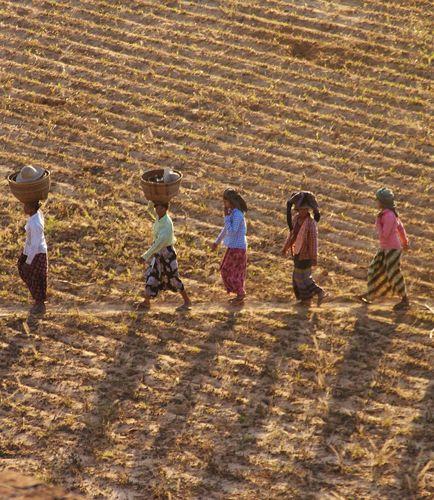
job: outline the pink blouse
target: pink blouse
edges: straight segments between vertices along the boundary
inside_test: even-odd
[[[376,226],[379,238],[381,248],[386,250],[393,249],[399,249],[410,244],[404,227],[401,221],[391,209],[384,209],[377,217],[376,222]]]

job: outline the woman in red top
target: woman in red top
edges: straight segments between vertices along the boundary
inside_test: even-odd
[[[405,230],[396,210],[396,206],[393,192],[386,188],[382,188],[377,191],[376,195],[378,206],[380,211],[377,216],[376,222],[376,226],[379,239],[379,249],[369,267],[368,274],[368,293],[362,296],[362,300],[368,303],[378,297],[383,297],[389,295],[397,295],[401,297],[401,301],[393,307],[397,310],[409,308],[409,302],[404,278],[402,274],[400,266],[402,251],[409,249],[409,241]]]
[[[314,197],[312,193],[304,192],[294,194],[288,203],[288,211],[291,212],[293,202],[297,213],[292,222],[291,213],[288,213],[288,224],[290,229],[290,233],[285,243],[282,253],[286,257],[290,251],[294,261],[293,280],[293,286],[295,295],[301,304],[309,305],[311,300],[316,294],[318,298],[318,307],[322,303],[326,295],[323,289],[316,284],[312,277],[312,267],[317,265],[318,243],[318,239],[317,220],[319,220],[319,211]],[[313,209],[315,214],[315,219],[311,217],[309,209]],[[312,198],[316,203],[311,202]]]

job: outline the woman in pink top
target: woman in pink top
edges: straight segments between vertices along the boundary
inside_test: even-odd
[[[361,298],[368,303],[378,297],[383,297],[389,295],[398,295],[402,301],[394,306],[394,310],[406,309],[410,306],[404,278],[402,274],[400,264],[402,251],[409,249],[409,241],[405,230],[396,210],[394,195],[392,191],[386,188],[382,188],[377,191],[376,196],[380,211],[376,220],[376,226],[378,234],[380,247],[369,267],[368,274],[368,293]]]

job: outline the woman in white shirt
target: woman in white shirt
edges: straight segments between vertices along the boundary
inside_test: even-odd
[[[47,270],[48,266],[47,255],[47,246],[44,234],[44,218],[40,209],[41,205],[38,201],[30,204],[24,204],[24,213],[29,216],[28,220],[25,226],[26,236],[26,240],[24,250],[18,261],[18,269],[20,276],[27,286],[31,294],[34,301],[34,306],[30,309],[31,314],[45,314],[45,303],[47,296]]]

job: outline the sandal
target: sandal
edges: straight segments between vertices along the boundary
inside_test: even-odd
[[[321,305],[328,296],[328,293],[324,292],[326,291],[321,291],[318,295],[317,303],[317,307],[320,307]]]
[[[180,306],[178,306],[175,310],[175,311],[180,312],[187,311],[191,310],[192,305],[188,303],[185,303]]]
[[[236,297],[229,302],[233,305],[240,305],[244,304],[244,303],[246,296],[238,296]]]
[[[295,304],[297,308],[298,307],[309,307],[311,305],[311,301],[309,300],[300,300]]]
[[[366,304],[372,304],[372,300],[371,302],[368,298],[368,295],[367,294],[363,294],[363,295],[358,296],[358,299],[365,303]]]
[[[227,302],[232,303],[237,302],[239,299],[239,297],[234,297],[227,300],[229,301]]]

